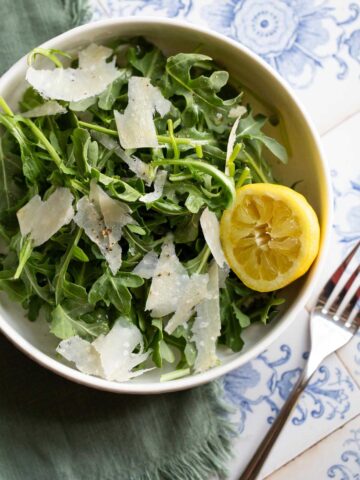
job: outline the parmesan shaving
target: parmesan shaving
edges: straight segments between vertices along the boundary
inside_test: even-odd
[[[133,224],[137,222],[131,217],[131,211],[128,205],[118,200],[112,198],[102,190],[102,189],[93,178],[90,185],[90,190],[89,199],[94,204],[98,211],[102,214],[106,227],[109,231],[108,235],[110,240],[114,238],[120,239],[122,232],[122,227],[128,224]]]
[[[132,272],[133,273],[145,279],[149,279],[153,277],[155,272],[156,267],[158,262],[158,255],[153,251],[149,251],[143,258],[134,269]]]
[[[109,265],[111,272],[115,275],[120,267],[122,260],[122,251],[119,243],[122,233],[123,226],[130,223],[134,223],[127,205],[110,197],[92,179],[90,187],[90,193],[89,197],[85,196],[80,199],[77,204],[77,212],[74,218],[75,223],[82,228],[90,239],[97,244],[101,252],[107,261]]]
[[[109,380],[114,380],[119,382],[128,380],[145,372],[147,370],[142,370],[132,373],[132,369],[147,359],[151,351],[144,352],[144,348],[142,335],[140,331],[135,325],[130,323],[124,318],[119,318],[116,322],[110,332],[106,335],[100,335],[92,344],[99,355],[105,378]],[[137,353],[132,352],[139,345],[141,350]]]
[[[104,377],[104,374],[98,353],[90,342],[84,340],[78,336],[74,336],[62,341],[61,341],[56,350],[61,355],[68,361],[75,363],[77,369],[84,373]]]
[[[193,335],[192,339],[195,343],[197,351],[194,367],[196,372],[202,372],[218,364],[219,360],[216,354],[216,345],[221,329],[220,305],[219,300],[219,277],[217,264],[213,262],[209,270],[208,292],[209,296],[203,302],[196,306],[196,317],[192,329]]]
[[[28,118],[33,118],[51,115],[62,114],[66,113],[67,109],[54,100],[51,100],[39,106],[25,112],[21,113],[21,116]]]
[[[238,106],[231,108],[228,116],[231,118],[236,118],[241,117],[245,114],[247,113],[247,108],[241,105],[238,105]]]
[[[28,69],[26,73],[26,79],[31,86],[45,98],[75,102],[89,98],[102,93],[110,83],[111,83],[118,77],[120,73],[115,66],[115,57],[110,63],[105,60],[113,53],[111,49],[101,46],[95,44],[91,44],[85,49],[79,52],[79,66],[77,69],[71,68],[61,68],[38,70],[31,66]]]
[[[79,68],[89,69],[95,71],[98,64],[105,63],[107,59],[113,54],[113,50],[107,47],[106,47],[92,43],[87,47],[79,52],[78,56],[79,64]]]
[[[227,146],[226,159],[225,174],[229,176],[229,170],[228,163],[232,153],[234,149],[234,147],[236,140],[236,132],[239,124],[240,118],[239,116],[235,121],[231,129],[228,140]]]
[[[129,323],[125,318],[120,318],[116,322],[110,332],[106,335],[100,335],[96,340],[91,343],[77,336],[61,341],[56,351],[69,361],[74,362],[77,368],[84,373],[98,376],[111,381],[123,382],[140,375],[151,369],[131,371],[137,366],[148,358],[150,351],[144,352],[142,335],[138,328],[133,324]],[[141,350],[137,353],[132,352],[139,345]]]
[[[185,268],[181,263],[176,255],[173,241],[170,235],[163,245],[159,260],[156,266],[145,308],[147,310],[151,310],[151,316],[156,318],[167,315],[176,311],[180,299],[186,287],[189,280],[188,274]]]
[[[145,77],[134,77],[129,78],[128,87],[128,104],[123,114],[115,110],[114,113],[121,146],[125,149],[140,148],[155,148],[159,145],[157,140],[155,124],[153,118],[155,110],[163,117],[170,110],[171,102],[164,98],[159,88],[155,87],[150,83],[150,79]]]
[[[162,196],[167,176],[167,172],[164,170],[157,172],[154,183],[154,191],[146,194],[140,197],[139,200],[145,203],[151,203],[157,200]]]
[[[41,245],[54,235],[61,227],[69,223],[72,219],[74,215],[74,211],[72,204],[74,198],[68,188],[59,187],[52,193],[46,201],[42,201],[39,195],[35,195],[32,199],[17,212],[17,216],[21,233],[23,237],[29,234],[33,242],[34,247]]]
[[[208,274],[193,274],[187,284],[183,294],[179,300],[175,314],[172,317],[165,328],[166,333],[172,334],[177,327],[185,324],[191,317],[193,315],[194,307],[206,298],[207,294]]]
[[[216,262],[220,268],[227,264],[221,245],[220,240],[220,229],[218,220],[214,212],[212,212],[206,207],[200,218],[200,222],[204,237],[207,244]]]
[[[107,229],[102,217],[95,207],[90,201],[88,197],[84,196],[77,202],[77,212],[74,218],[75,223],[80,227],[83,228],[87,236],[99,247],[100,251],[106,260],[113,274],[115,275],[121,266],[122,260],[122,250],[120,246],[117,242],[114,242],[114,235],[113,238],[113,243],[111,243],[107,233]]]
[[[92,137],[96,140],[106,148],[113,151],[116,156],[117,156],[126,163],[131,171],[139,178],[145,181],[149,186],[153,182],[154,176],[154,170],[151,165],[148,164],[137,158],[137,157],[128,155],[121,147],[118,142],[113,139],[109,136],[100,132],[92,131]]]
[[[228,277],[230,273],[230,268],[228,264],[225,264],[224,267],[220,268],[219,269],[219,288],[221,289],[226,287],[226,280]]]

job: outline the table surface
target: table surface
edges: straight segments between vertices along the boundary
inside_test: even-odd
[[[332,175],[335,211],[329,260],[323,273],[323,282],[360,236],[360,152],[358,140],[360,127],[360,1],[354,0],[110,0],[92,0],[93,20],[126,15],[145,15],[171,17],[207,26],[233,38],[246,45],[265,59],[287,80],[310,113],[322,137],[325,154]],[[330,356],[317,371],[300,399],[291,419],[283,431],[258,479],[284,480],[321,479],[360,479],[360,335],[357,335],[350,343],[337,353]],[[310,302],[285,334],[266,351],[244,366],[224,377],[225,393],[228,402],[236,408],[233,418],[239,434],[234,440],[234,459],[230,466],[229,480],[237,479],[284,401],[303,368],[309,346],[308,326]]]

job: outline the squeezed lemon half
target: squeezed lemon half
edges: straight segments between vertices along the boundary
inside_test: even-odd
[[[320,231],[319,224],[316,214],[304,196],[285,186],[272,184],[259,183],[243,186],[237,190],[235,203],[228,209],[224,211],[221,221],[220,234],[223,250],[230,267],[243,283],[250,288],[260,292],[266,292],[282,288],[301,276],[309,269],[319,250]]]

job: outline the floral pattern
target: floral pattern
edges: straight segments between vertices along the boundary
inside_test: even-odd
[[[346,17],[338,18],[334,8],[325,0],[154,0],[98,0],[99,6],[94,8],[94,20],[107,16],[126,16],[141,15],[179,18],[202,23],[242,43],[259,55],[271,65],[295,88],[307,88],[312,84],[317,71],[325,67],[327,61],[337,64],[337,78],[344,79],[348,72],[348,57],[360,63],[360,30],[347,31],[348,27],[354,24],[360,15],[360,5],[354,1],[348,5]]]
[[[331,174],[332,178],[335,207],[334,229],[340,243],[349,244],[355,243],[360,240],[360,211],[359,207],[360,203],[360,176],[353,179],[343,175],[339,171],[332,169]]]
[[[322,2],[314,0],[228,0],[224,2],[213,2],[211,8],[204,7],[204,13],[208,20],[210,26],[239,41],[261,56],[277,70],[293,87],[304,88],[311,84],[318,69],[324,67],[325,62],[330,61],[337,62],[339,68],[338,73],[338,78],[345,78],[348,66],[346,61],[342,59],[340,53],[345,25],[355,21],[359,15],[360,9],[355,3],[350,6],[352,11],[348,19],[339,22],[333,14],[333,8]],[[359,56],[359,37],[353,34],[347,41],[349,48],[350,56]]]
[[[348,45],[349,53],[350,56],[359,63],[360,63],[360,30],[355,30],[350,36],[348,39],[346,39],[344,43]]]
[[[226,375],[223,382],[226,395],[230,402],[237,407],[237,423],[239,431],[243,432],[246,426],[246,421],[248,416],[255,413],[258,405],[267,406],[267,423],[271,424],[300,376],[302,369],[299,367],[287,369],[286,367],[292,355],[291,346],[284,344],[279,347],[277,358],[270,359],[267,352],[259,355],[257,359]],[[337,417],[343,420],[350,407],[349,393],[355,389],[354,384],[348,375],[337,367],[332,371],[326,366],[321,366],[302,395],[294,412],[291,421],[294,426],[302,425],[308,418],[332,420]],[[307,358],[307,353],[303,353],[303,358]],[[270,356],[274,356],[273,350]]]
[[[341,455],[339,462],[329,467],[327,473],[327,477],[331,479],[346,480],[360,480],[360,429],[356,429],[351,431],[351,437],[346,440],[343,445],[346,449]]]
[[[107,14],[110,16],[127,16],[140,15],[159,16],[163,16],[171,18],[176,17],[186,16],[189,12],[192,6],[192,0],[113,0],[106,0],[106,6]]]

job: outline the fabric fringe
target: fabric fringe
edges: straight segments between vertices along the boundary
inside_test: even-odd
[[[71,28],[73,28],[83,24],[89,21],[91,17],[91,10],[89,5],[88,0],[62,0],[63,2],[64,8],[68,13],[70,17],[71,21]]]
[[[222,399],[222,384],[219,382],[213,382],[206,386],[202,387],[210,400],[213,414],[216,418],[217,424],[210,436],[202,445],[193,445],[193,449],[171,459],[167,459],[164,464],[150,467],[141,477],[130,475],[129,480],[205,480],[215,474],[224,479],[228,473],[226,465],[231,457],[231,440],[236,433],[236,429],[229,419],[229,415],[234,411],[226,405]]]

